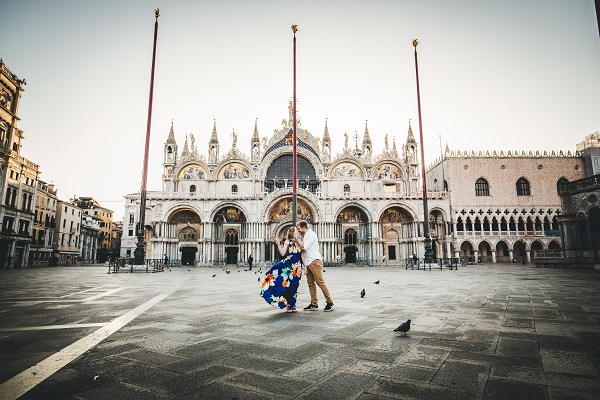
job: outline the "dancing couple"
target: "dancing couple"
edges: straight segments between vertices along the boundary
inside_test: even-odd
[[[323,279],[322,273],[323,263],[319,248],[318,238],[315,232],[308,228],[307,222],[303,220],[298,222],[297,226],[288,229],[285,242],[281,243],[277,237],[275,241],[281,256],[286,256],[266,272],[261,284],[260,296],[264,298],[267,303],[285,310],[289,313],[295,313],[298,288],[304,268],[311,298],[311,303],[303,310],[308,311],[318,311],[318,301],[316,288],[318,284],[326,300],[325,312],[333,311],[333,303],[328,289]]]

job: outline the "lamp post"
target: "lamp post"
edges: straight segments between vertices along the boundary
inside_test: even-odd
[[[429,214],[427,198],[427,187],[424,154],[424,145],[422,125],[420,94],[417,51],[418,39],[413,40],[416,77],[418,110],[419,128],[421,147],[420,145],[421,161],[422,187],[423,206],[424,210],[423,231],[425,252],[424,256],[425,262],[431,262],[433,256],[433,252],[431,243],[431,239],[429,235]]]
[[[158,19],[160,15],[159,9],[155,9],[155,17],[154,36],[151,73],[149,99],[146,135],[142,174],[142,178],[140,194],[140,212],[137,230],[137,239],[136,248],[134,251],[134,264],[143,264],[145,256],[145,223],[146,195],[147,181],[148,159],[150,137],[152,112],[153,90],[154,83],[155,61],[158,26]]]
[[[292,208],[293,216],[292,218],[294,228],[297,223],[297,128],[296,105],[296,33],[298,29],[296,24],[292,24],[291,28],[293,32],[293,161],[292,165],[293,183],[293,193]]]

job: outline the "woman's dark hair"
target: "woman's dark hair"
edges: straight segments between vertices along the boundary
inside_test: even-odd
[[[294,229],[296,229],[292,227],[288,229],[286,236],[287,240],[289,240],[293,239]]]

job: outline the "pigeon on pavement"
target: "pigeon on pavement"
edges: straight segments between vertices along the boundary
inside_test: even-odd
[[[377,285],[380,283],[380,280],[378,280],[373,283]]]
[[[365,289],[362,289],[361,293],[360,291],[361,298],[364,298],[366,294]]]
[[[215,276],[216,278],[216,274],[215,274],[211,276],[214,278]]]
[[[409,318],[407,321],[403,323],[395,329],[394,328],[394,332],[399,332],[405,335],[410,329],[411,320]]]

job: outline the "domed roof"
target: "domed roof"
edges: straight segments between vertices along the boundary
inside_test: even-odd
[[[282,120],[282,125],[280,129],[275,129],[274,133],[268,141],[266,150],[263,156],[263,159],[274,150],[286,146],[293,146],[293,108],[290,100],[288,109],[289,109],[289,120]],[[319,146],[318,142],[312,134],[306,129],[301,128],[300,118],[298,116],[297,121],[297,146],[304,148],[310,151],[320,160],[319,150]]]

